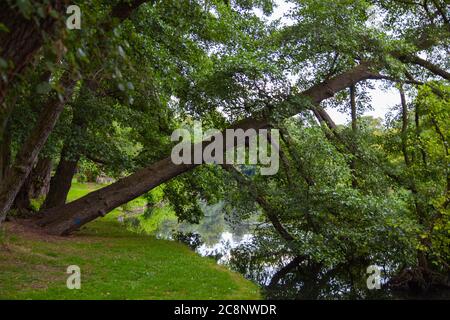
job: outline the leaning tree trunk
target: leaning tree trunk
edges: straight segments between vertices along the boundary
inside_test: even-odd
[[[8,211],[11,207],[16,196],[35,163],[39,153],[47,140],[57,121],[62,111],[67,100],[71,97],[76,81],[67,77],[62,82],[65,89],[64,98],[60,99],[57,97],[52,98],[47,106],[45,106],[35,126],[17,154],[14,164],[8,169],[4,178],[0,184],[0,224],[4,219]]]
[[[177,176],[198,166],[200,164],[184,164],[178,165],[173,163],[171,157],[167,157],[146,168],[140,170],[135,173],[116,182],[108,186],[93,192],[75,201],[69,203],[65,205],[49,209],[42,212],[43,217],[36,223],[45,228],[48,233],[62,235],[66,235],[98,217],[103,216],[115,208],[136,198],[163,183]],[[233,127],[245,130],[252,128],[257,129],[268,127],[268,121],[258,121],[251,119],[246,119]],[[202,142],[200,147],[203,148],[211,142]],[[224,138],[224,150],[228,144]],[[192,150],[196,150],[193,145]]]
[[[86,121],[83,117],[83,112],[76,107],[72,110],[74,114],[71,125],[70,134],[65,139],[59,163],[54,176],[51,179],[49,192],[42,207],[41,211],[55,207],[60,206],[65,204],[71,186],[72,180],[76,172],[77,166],[80,156],[81,151],[78,145],[73,145],[73,139],[80,139],[86,133]],[[95,91],[95,88],[88,84],[86,88]],[[83,87],[79,90],[83,91],[85,88]]]
[[[73,117],[70,128],[70,133],[66,136],[62,150],[60,160],[54,176],[51,179],[49,192],[40,211],[63,205],[66,203],[67,197],[71,186],[72,180],[76,172],[77,167],[82,151],[77,143],[72,142],[77,139],[81,139],[87,131],[87,122],[83,115],[84,113],[80,106],[73,108]],[[93,82],[86,81],[86,87],[81,87],[79,91],[89,90],[94,93],[97,87],[91,83]]]
[[[195,164],[187,165],[174,165],[170,158],[166,158],[149,167],[142,169],[128,177],[122,179],[115,183],[96,191],[92,192],[81,198],[68,204],[47,210],[43,212],[43,218],[38,221],[38,225],[45,227],[46,231],[51,234],[64,235],[68,234],[85,224],[99,217],[104,215],[115,208],[136,198],[164,182],[174,177],[195,167]]]
[[[67,152],[64,148],[61,157],[61,158],[54,176],[51,179],[50,184],[50,188],[42,208],[44,210],[63,205],[65,204],[69,190],[70,190],[72,179],[75,174],[79,158],[79,155],[72,159],[67,159],[66,156]]]
[[[44,211],[44,216],[36,223],[43,227],[49,234],[65,235],[70,233],[98,217],[103,216],[115,208],[136,198],[164,182],[196,167],[196,164],[189,164],[175,165],[169,157],[154,164],[99,190],[93,192],[77,200],[56,208]],[[323,100],[331,97],[336,93],[360,81],[371,78],[374,74],[369,70],[370,64],[362,63],[356,67],[325,82],[318,84],[303,92],[301,96],[309,99],[311,103],[318,104]],[[235,125],[232,129],[241,128],[245,130],[252,128],[257,130],[269,126],[269,122],[265,120],[259,120],[248,118]],[[291,112],[291,116],[303,110],[304,105],[295,107]],[[298,104],[298,95],[294,99]]]

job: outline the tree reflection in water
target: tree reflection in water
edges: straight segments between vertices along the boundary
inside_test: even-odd
[[[430,292],[415,293],[408,291],[394,291],[389,289],[386,268],[382,275],[380,290],[368,290],[367,285],[367,279],[370,274],[366,273],[369,262],[365,259],[354,259],[345,264],[341,263],[331,268],[327,268],[322,264],[310,261],[304,257],[298,256],[294,257],[281,254],[278,256],[265,253],[257,248],[254,243],[246,243],[231,250],[230,257],[227,263],[230,268],[242,274],[247,278],[262,285],[266,299],[305,299],[309,300],[326,299],[450,299],[450,294],[449,290],[437,290]]]
[[[387,252],[385,257],[374,259],[367,256],[360,257],[352,256],[346,257],[345,262],[333,263],[319,263],[305,256],[294,255],[295,249],[288,246],[266,228],[259,224],[258,230],[253,229],[254,224],[245,224],[241,223],[231,225],[225,221],[222,210],[222,204],[212,207],[208,207],[208,213],[198,226],[174,222],[161,224],[157,231],[158,236],[162,238],[182,241],[190,245],[195,244],[194,248],[200,255],[213,257],[217,261],[242,274],[247,278],[261,285],[266,298],[271,299],[426,299],[434,298],[443,299],[450,299],[450,292],[446,290],[416,293],[397,291],[393,292],[386,284],[390,276],[401,268],[391,260],[392,253]],[[374,260],[384,262],[379,264],[382,268],[382,285],[380,290],[368,290],[367,285],[367,266],[374,264]]]

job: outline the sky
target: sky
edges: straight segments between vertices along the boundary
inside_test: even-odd
[[[373,111],[368,111],[363,114],[368,115],[378,118],[384,119],[385,115],[389,112],[391,108],[395,106],[400,104],[400,95],[398,91],[392,88],[388,90],[384,90],[379,87],[381,83],[377,84],[374,89],[369,91],[372,101]],[[344,124],[350,121],[350,114],[344,114],[336,110],[332,109],[327,109],[328,112],[334,121],[338,124]]]
[[[374,117],[384,119],[386,115],[390,110],[393,107],[400,104],[400,96],[397,90],[393,88],[387,90],[382,88],[381,87],[381,81],[373,81],[375,88],[369,91],[372,101],[372,106],[373,110],[365,112],[364,115],[369,115]],[[283,0],[276,0],[277,6],[274,10],[273,14],[270,16],[269,20],[273,20],[281,18],[292,8],[292,4],[287,3]],[[350,120],[350,115],[348,114],[342,113],[334,109],[327,109],[327,111],[336,124],[347,124]],[[288,18],[283,18],[281,21],[286,24],[292,24],[292,20]],[[261,11],[256,10],[257,14],[261,16],[263,15]]]

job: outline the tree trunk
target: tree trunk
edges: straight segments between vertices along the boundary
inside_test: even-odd
[[[64,145],[61,154],[60,160],[57,169],[53,178],[51,178],[50,189],[42,208],[44,210],[63,205],[65,204],[71,185],[72,180],[76,172],[78,162],[82,152],[79,145],[73,143],[73,139],[79,139],[85,134],[87,125],[84,117],[83,116],[84,113],[79,106],[73,108],[73,118],[71,124],[70,134],[65,137]],[[86,89],[83,85],[80,90],[88,90],[95,91],[95,87],[87,81]]]
[[[31,206],[30,196],[31,184],[31,173],[25,180],[25,181],[17,195],[15,199],[12,208],[18,211],[20,217],[24,217],[26,216],[32,211]]]
[[[32,210],[31,205],[31,199],[37,198],[45,187],[45,179],[48,179],[46,176],[49,175],[51,168],[51,160],[48,158],[44,158],[39,160],[36,166],[28,176],[25,181],[17,195],[14,201],[13,208],[19,211],[21,216],[25,216],[29,214]],[[47,164],[50,163],[50,166]]]
[[[32,19],[25,18],[17,7],[13,8],[7,1],[0,2],[0,22],[10,31],[6,32],[0,32],[0,42],[2,50],[0,57],[6,61],[11,61],[11,66],[7,72],[7,80],[0,80],[0,106],[3,110],[5,107],[3,103],[5,99],[8,89],[15,80],[33,60],[34,57],[43,44],[44,34],[54,34],[56,29],[56,24],[57,20],[49,14],[37,23]],[[47,6],[46,11],[54,10],[59,13],[63,13],[66,1],[58,0],[51,0]]]
[[[410,166],[410,161],[409,156],[407,150],[407,140],[408,118],[408,110],[405,95],[403,88],[401,85],[399,89],[401,98],[402,116],[401,141],[402,145],[401,147],[404,158],[404,159],[406,166]]]
[[[44,107],[36,125],[18,152],[14,164],[7,171],[5,176],[0,185],[0,224],[4,219],[8,211],[11,207],[16,196],[35,163],[39,153],[47,140],[57,121],[64,107],[66,101],[71,97],[76,81],[66,77],[62,82],[65,89],[64,98],[61,100],[56,97],[52,98],[48,106]]]
[[[187,164],[175,165],[169,156],[135,173],[101,189],[95,191],[77,200],[56,208],[44,211],[44,217],[39,220],[37,224],[44,227],[49,234],[66,235],[98,217],[103,216],[115,208],[128,202],[149,191],[155,187],[179,175],[196,167],[196,164]],[[369,70],[370,64],[362,63],[354,68],[322,83],[318,84],[303,92],[300,97],[309,98],[313,105],[317,105],[323,100],[331,97],[336,93],[360,81],[371,78],[374,74]],[[235,125],[231,129],[241,128],[245,130],[252,128],[257,130],[269,126],[269,122],[265,120],[259,120],[248,118]],[[291,111],[291,116],[303,110],[305,106],[301,105]],[[293,99],[298,102],[298,95]]]
[[[45,157],[38,160],[38,161],[32,173],[32,179],[31,186],[30,197],[34,199],[38,198],[42,196],[46,196],[49,190],[52,166],[52,158]]]
[[[355,141],[357,133],[357,114],[356,93],[356,89],[355,85],[354,85],[350,87],[350,94],[351,116],[351,121],[352,131],[354,138],[352,144],[353,154],[357,153],[356,152],[356,141]],[[356,176],[356,156],[353,156],[353,157],[350,163],[350,168],[352,172],[352,185],[353,189],[358,187],[358,182]]]
[[[76,172],[77,164],[79,159],[79,155],[74,159],[66,160],[67,149],[63,149],[61,156],[61,158],[54,176],[51,178],[50,187],[49,191],[42,208],[44,210],[63,205],[66,203],[67,196],[71,186],[72,179]]]
[[[2,48],[0,57],[6,61],[10,62],[11,67],[7,70],[7,80],[0,79],[0,112],[5,108],[3,103],[7,94],[8,89],[23,72],[26,67],[30,65],[39,50],[43,45],[45,33],[56,39],[60,38],[56,34],[61,28],[57,24],[63,24],[65,20],[64,18],[65,10],[70,1],[66,0],[51,0],[47,1],[34,1],[45,7],[43,11],[47,13],[52,10],[60,14],[60,17],[56,18],[49,14],[37,22],[34,19],[39,16],[33,12],[33,18],[26,19],[17,7],[13,7],[6,1],[0,1],[0,22],[10,31],[6,32],[0,32],[0,43]],[[112,9],[111,16],[117,18],[119,22],[125,20],[138,7],[145,2],[155,3],[157,1],[134,0],[130,1],[119,1]],[[62,55],[62,51],[63,46],[59,46],[62,50],[57,54]],[[114,26],[112,25],[107,27],[111,30]]]
[[[0,183],[2,182],[5,177],[6,173],[9,168],[11,160],[11,136],[10,131],[8,127],[8,124],[6,124],[1,128],[2,132],[0,134],[2,135],[0,141]]]
[[[103,216],[115,208],[130,201],[147,192],[157,186],[177,176],[198,166],[198,164],[183,164],[177,165],[173,163],[171,157],[168,157],[140,170],[135,173],[101,189],[95,191],[77,200],[62,206],[49,209],[42,212],[43,217],[36,224],[45,227],[48,233],[63,235],[67,234],[98,217]],[[257,130],[268,126],[268,121],[259,121],[251,119],[247,119],[234,126],[235,129],[240,128],[244,130],[252,128]],[[202,149],[211,142],[204,142],[201,145]],[[224,149],[226,149],[227,144],[224,133]],[[193,145],[192,150],[196,149]]]
[[[103,216],[110,211],[117,207],[134,199],[164,182],[183,173],[198,166],[194,164],[186,165],[175,165],[170,157],[156,163],[114,183],[91,193],[75,201],[69,203],[63,206],[52,208],[43,212],[43,218],[38,221],[38,225],[45,227],[48,233],[62,235],[66,235],[98,217]]]

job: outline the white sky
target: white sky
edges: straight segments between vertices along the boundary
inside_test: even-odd
[[[380,88],[376,88],[380,85],[377,85],[374,90],[369,90],[372,100],[372,106],[374,110],[365,112],[364,115],[370,115],[376,118],[384,119],[385,115],[389,112],[391,108],[395,106],[400,104],[400,95],[398,91],[392,88],[388,90],[383,90]],[[344,124],[351,120],[349,114],[342,113],[334,109],[327,109],[327,111],[335,122],[338,124]]]
[[[374,81],[375,89],[368,91],[372,99],[372,106],[374,110],[365,112],[364,115],[369,115],[378,118],[384,119],[387,112],[394,106],[400,104],[400,94],[393,88],[386,90],[380,87],[381,83]],[[281,18],[293,7],[291,3],[287,3],[283,0],[276,0],[278,6],[274,9],[274,13],[268,19],[273,20]],[[327,111],[335,122],[338,124],[345,124],[351,119],[349,114],[342,113],[334,109],[327,109]],[[288,18],[283,18],[281,21],[286,24],[292,24],[292,20]],[[260,10],[256,10],[257,14],[262,16],[262,12]]]

